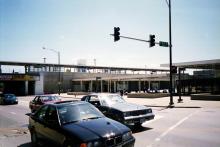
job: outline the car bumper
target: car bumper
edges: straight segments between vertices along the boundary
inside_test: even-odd
[[[124,142],[118,145],[114,146],[115,147],[134,147],[135,142],[135,138],[133,137],[127,141]]]
[[[4,104],[17,104],[19,102],[16,100],[4,100]]]
[[[137,123],[141,124],[145,122],[146,121],[154,119],[155,115],[152,113],[150,113],[148,114],[136,116],[132,116],[126,117],[124,119],[124,124],[131,125],[137,124]]]

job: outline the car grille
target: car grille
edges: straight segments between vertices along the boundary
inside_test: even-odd
[[[135,116],[147,114],[147,111],[149,110],[137,110],[139,111],[134,111],[130,112],[130,116]]]
[[[108,138],[105,142],[106,146],[111,146],[109,147],[117,145],[122,143],[122,136],[118,136],[113,138]]]

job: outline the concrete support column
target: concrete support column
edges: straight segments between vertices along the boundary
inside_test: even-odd
[[[25,81],[25,95],[28,95],[28,81]]]
[[[109,84],[110,88],[109,86],[109,92],[111,93],[112,92],[111,85],[111,81],[110,79]]]
[[[140,78],[138,82],[139,94],[141,91],[141,79]]]
[[[100,80],[101,85],[100,83],[101,87],[101,92],[103,92],[103,80]]]
[[[158,90],[162,89],[160,87],[160,79],[158,82]]]
[[[83,81],[81,79],[80,84],[81,93],[83,90]]]
[[[93,81],[91,79],[90,86],[90,92],[93,92]]]
[[[111,84],[109,82],[111,81],[109,80],[107,81],[108,85],[108,92],[110,92],[110,88],[109,84]]]
[[[125,82],[127,81],[123,81],[123,90],[126,89],[126,83]]]
[[[114,81],[114,92],[116,92],[116,81]]]
[[[148,89],[151,90],[151,81],[149,79],[148,84]]]

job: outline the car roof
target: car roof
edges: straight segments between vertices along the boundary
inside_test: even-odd
[[[3,93],[3,95],[14,95],[16,94],[10,93]]]
[[[90,93],[92,94],[88,94],[91,95],[103,96],[110,95],[120,95],[117,93]]]
[[[84,104],[88,102],[76,100],[69,100],[67,101],[61,101],[53,103],[47,104],[46,105],[60,106],[63,106],[73,104]]]
[[[37,97],[43,96],[41,97],[52,96],[58,96],[56,95],[37,95],[35,97],[39,96]]]

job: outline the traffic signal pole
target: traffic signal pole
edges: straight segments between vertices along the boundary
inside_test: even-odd
[[[169,0],[169,5],[168,3],[169,11],[169,50],[170,64],[170,101],[169,105],[172,106],[174,104],[173,99],[173,90],[172,75],[172,39],[171,24],[171,0]]]
[[[135,40],[139,41],[148,42],[150,43],[150,46],[148,47],[152,47],[156,45],[154,44],[159,44],[159,46],[165,47],[169,47],[169,59],[170,65],[169,63],[170,73],[170,82],[169,86],[170,98],[169,106],[173,106],[174,105],[173,98],[173,85],[172,74],[173,76],[172,67],[173,67],[172,64],[172,39],[171,22],[171,0],[169,0],[169,3],[168,0],[166,0],[166,2],[169,8],[169,45],[168,42],[161,41],[159,42],[155,42],[155,35],[150,35],[149,38],[150,36],[149,40],[138,39],[136,38],[128,37],[124,36],[120,36],[120,28],[118,27],[114,27],[114,34],[109,34],[113,36],[114,36],[114,41],[117,41],[121,39],[119,38],[123,38]]]

